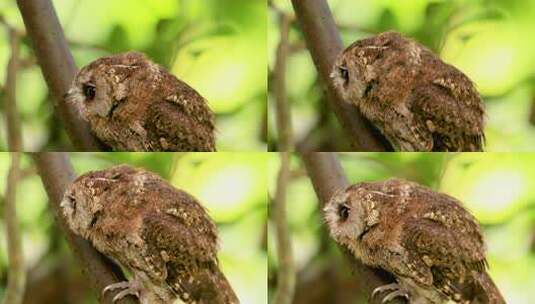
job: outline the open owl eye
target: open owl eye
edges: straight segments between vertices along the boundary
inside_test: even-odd
[[[350,208],[346,205],[344,204],[340,204],[338,207],[338,214],[340,218],[344,221],[349,217]]]
[[[345,67],[339,67],[340,76],[344,79],[344,80],[346,84],[349,80],[349,73],[347,68]]]
[[[90,101],[94,99],[96,92],[96,88],[94,85],[88,84],[84,84],[83,87],[83,93],[89,102]]]

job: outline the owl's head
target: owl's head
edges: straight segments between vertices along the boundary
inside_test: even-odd
[[[128,174],[135,174],[136,169],[122,165],[99,171],[92,171],[78,177],[66,190],[60,206],[70,228],[77,234],[87,238],[97,222],[103,211],[105,201],[104,197],[113,186]]]
[[[358,257],[360,256],[359,244],[370,230],[379,223],[379,214],[378,206],[381,202],[382,196],[387,195],[378,189],[378,183],[358,183],[336,192],[324,208],[324,217],[331,235],[336,242],[348,248]]]
[[[120,102],[128,96],[130,88],[127,80],[133,75],[141,69],[152,64],[143,53],[135,52],[127,52],[97,59],[81,69],[75,77],[68,92],[65,97],[66,101],[80,109],[82,116],[87,120],[93,117],[106,117],[111,115]]]
[[[362,99],[367,97],[373,89],[377,82],[378,77],[379,66],[391,56],[393,56],[400,47],[399,42],[403,42],[404,38],[399,33],[393,32],[386,32],[368,38],[356,41],[344,50],[337,58],[330,75],[334,86],[341,96],[347,102],[358,105]]]

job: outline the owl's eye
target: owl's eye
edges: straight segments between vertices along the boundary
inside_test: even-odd
[[[84,95],[89,101],[94,99],[96,91],[96,89],[94,85],[88,84],[84,84],[83,87],[83,93]]]
[[[350,208],[346,205],[342,204],[340,204],[338,208],[338,214],[340,218],[344,221],[349,217]]]
[[[348,69],[344,67],[339,67],[340,76],[344,79],[346,83],[349,81],[349,76]]]

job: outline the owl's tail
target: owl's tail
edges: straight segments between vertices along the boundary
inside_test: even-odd
[[[216,303],[226,304],[239,304],[239,300],[225,276],[217,266],[211,273],[213,283],[215,288],[221,292],[219,296],[220,300],[221,301]],[[217,302],[209,302],[211,303],[215,303]]]
[[[504,304],[506,303],[503,297],[491,278],[485,270],[481,272],[474,272],[473,274],[474,280],[478,286],[478,290],[477,295],[471,303],[474,304]]]
[[[210,304],[239,304],[239,301],[231,286],[225,276],[220,270],[218,266],[215,262],[208,262],[189,272],[190,277],[180,281],[180,289],[175,291],[185,303]]]

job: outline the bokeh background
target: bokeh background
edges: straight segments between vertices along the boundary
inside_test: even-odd
[[[356,1],[351,0],[328,0],[345,47],[355,41],[383,31],[395,30],[415,39],[430,48],[444,60],[460,69],[474,81],[485,102],[488,118],[485,132],[487,140],[486,151],[520,151],[535,150],[535,56],[535,40],[530,38],[535,30],[535,1],[529,0],[419,0],[405,1],[383,0]],[[293,20],[290,33],[290,54],[288,58],[287,77],[288,97],[292,112],[293,127],[297,143],[308,135],[317,149],[323,151],[346,151],[350,150],[338,123],[324,101],[323,88],[304,42],[297,20]],[[277,11],[270,8],[268,22],[268,57],[270,77],[274,69],[275,51],[280,37]],[[274,152],[277,148],[277,138],[274,115],[269,116],[269,149]],[[275,7],[287,14],[294,16],[290,0],[272,0]],[[274,113],[272,95],[270,91],[270,113]]]
[[[493,153],[339,153],[338,158],[350,182],[375,181],[395,177],[415,181],[458,198],[479,221],[482,226],[488,247],[487,257],[490,267],[490,274],[506,299],[507,303],[524,304],[533,303],[535,296],[535,202],[535,155],[524,153],[515,154]],[[326,231],[315,192],[299,158],[295,155],[292,159],[292,178],[288,185],[287,210],[297,274],[295,304],[332,303],[342,304],[366,303],[362,294],[356,294],[360,284],[351,273],[348,264]],[[275,292],[278,267],[275,238],[268,238],[268,279],[270,296]],[[269,192],[274,196],[276,175],[280,165],[279,156],[272,154],[269,161]],[[274,228],[270,221],[269,236],[274,235]]]
[[[265,134],[267,82],[266,61],[266,0],[138,0],[134,1],[114,0],[52,0],[63,28],[78,68],[101,56],[131,50],[141,51],[189,84],[205,97],[216,114],[217,138],[217,151],[266,151]],[[73,150],[60,123],[54,118],[48,90],[34,57],[29,39],[24,37],[21,49],[24,66],[18,73],[17,97],[19,110],[22,120],[24,151],[52,150],[56,151]],[[0,5],[0,15],[9,25],[23,32],[24,26],[14,0],[1,0]],[[7,31],[0,22],[0,88],[4,83],[9,51]],[[0,121],[0,151],[6,150],[5,124],[2,117]]]
[[[267,303],[267,266],[266,243],[267,199],[266,191],[267,175],[267,153],[73,153],[69,155],[77,175],[92,170],[102,169],[118,164],[126,164],[147,169],[157,173],[176,187],[182,189],[195,196],[206,208],[218,227],[220,239],[219,261],[222,268],[242,303]],[[18,185],[17,211],[22,232],[23,250],[27,268],[27,284],[24,304],[57,303],[97,303],[96,298],[88,286],[61,233],[54,223],[52,212],[48,207],[48,200],[42,184],[29,155],[23,155],[22,164],[23,176]],[[7,280],[7,254],[3,207],[4,185],[1,185],[0,203],[0,300],[3,296]],[[10,161],[8,153],[0,153],[0,180],[5,182]]]

